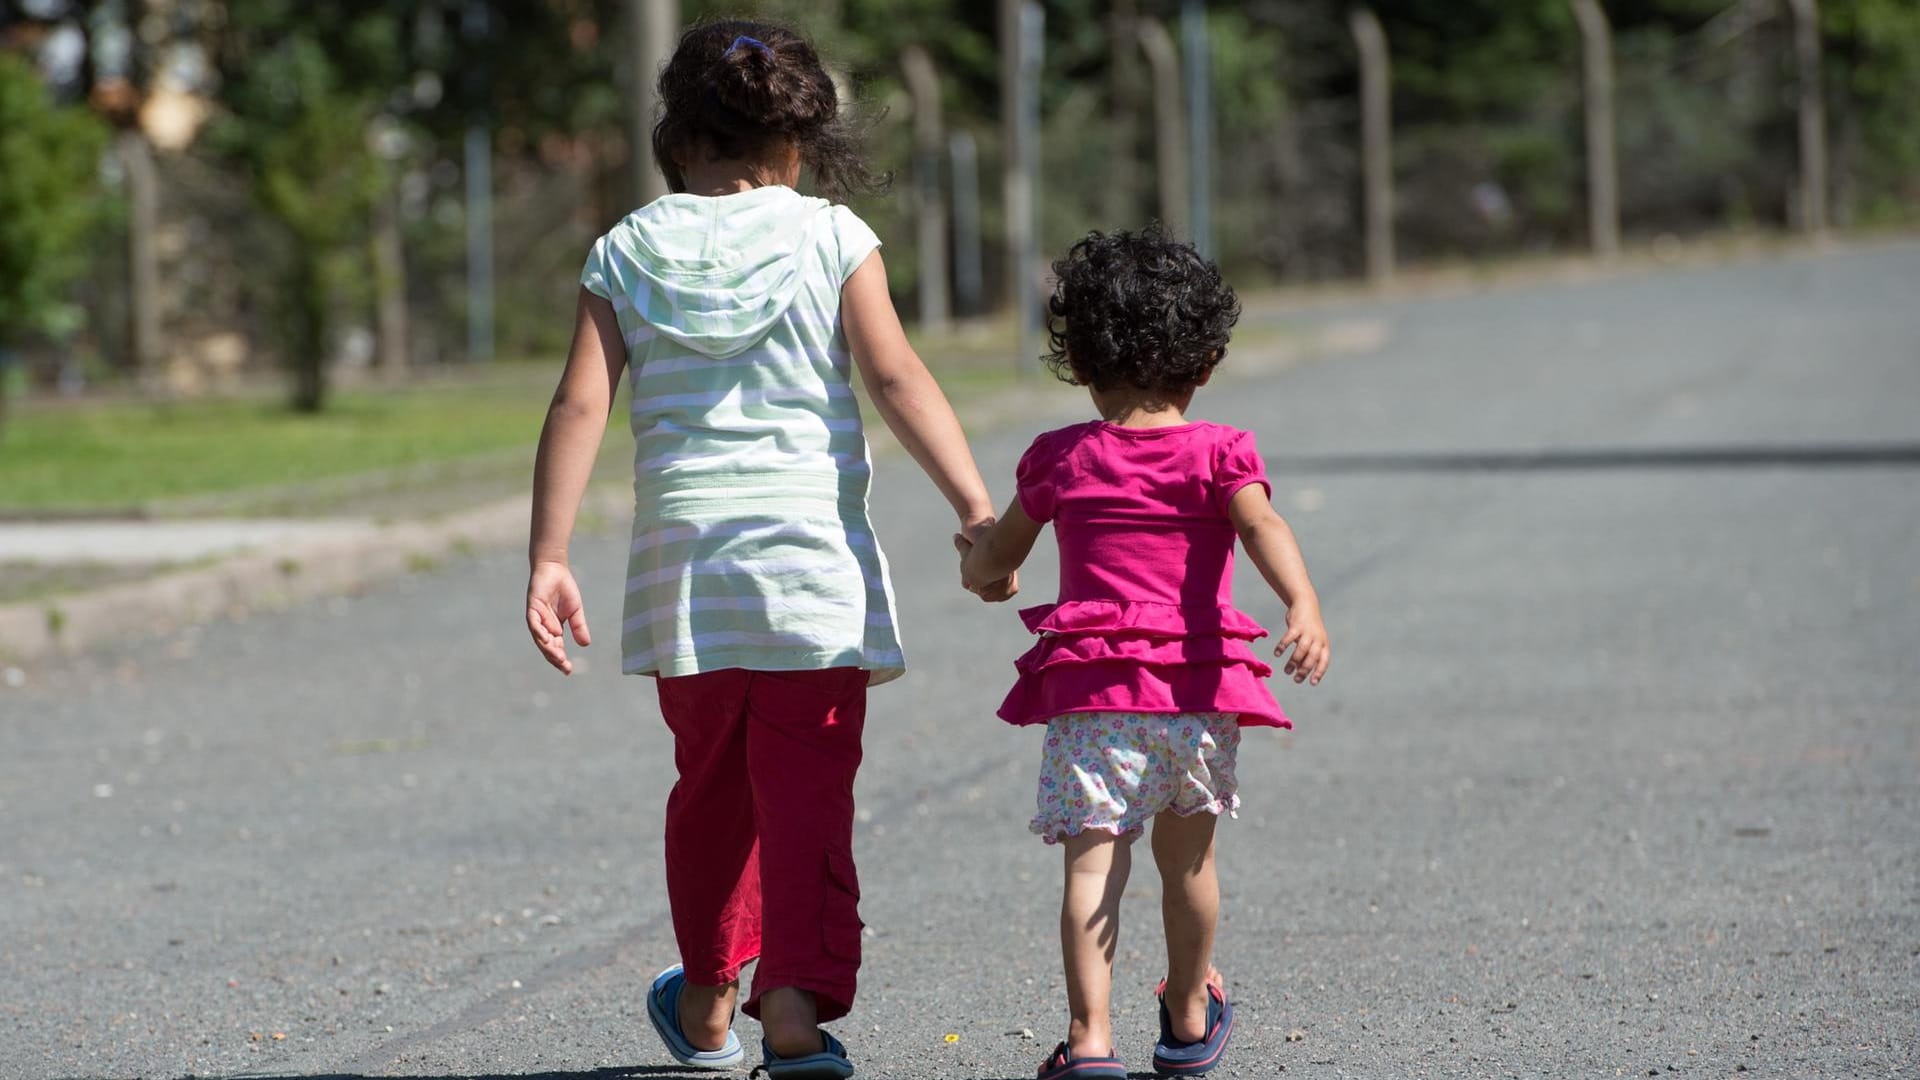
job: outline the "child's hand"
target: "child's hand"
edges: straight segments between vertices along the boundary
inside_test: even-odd
[[[1018,573],[1017,571],[1004,578],[970,589],[985,602],[994,603],[1004,602],[1019,593]]]
[[[953,538],[955,547],[962,558],[962,587],[980,597],[983,601],[993,603],[1004,602],[1019,592],[1017,571],[997,581],[983,582],[970,579],[967,572],[968,556],[972,549],[974,540],[991,528],[991,521],[970,526],[962,533],[956,533]]]
[[[1330,661],[1330,647],[1328,637],[1317,607],[1312,605],[1298,605],[1289,609],[1287,620],[1288,629],[1274,650],[1276,657],[1282,656],[1291,645],[1293,655],[1284,663],[1283,674],[1290,675],[1295,683],[1309,681],[1316,686],[1321,681]]]
[[[535,564],[530,574],[527,596],[527,624],[535,644],[550,664],[565,674],[571,674],[573,666],[567,655],[563,626],[570,627],[575,642],[582,647],[590,645],[590,636],[579,589],[569,568],[566,564],[544,561]]]

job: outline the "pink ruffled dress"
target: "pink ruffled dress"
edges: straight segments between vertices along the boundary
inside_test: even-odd
[[[1268,632],[1231,604],[1235,531],[1226,512],[1232,496],[1248,483],[1270,488],[1251,433],[1205,421],[1157,429],[1130,429],[1097,420],[1040,435],[1024,455],[1017,469],[1018,498],[1024,511],[1037,522],[1052,522],[1060,554],[1060,600],[1021,611],[1022,620],[1040,640],[1016,662],[1018,680],[997,713],[1008,724],[1039,724],[1067,712],[1238,713],[1241,725],[1292,727],[1264,681],[1273,672],[1251,645]]]

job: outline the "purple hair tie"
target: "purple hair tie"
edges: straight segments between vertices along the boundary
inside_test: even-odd
[[[750,36],[742,35],[736,37],[723,55],[729,56],[744,46],[756,49],[770,59],[774,59],[774,52],[768,45]]]

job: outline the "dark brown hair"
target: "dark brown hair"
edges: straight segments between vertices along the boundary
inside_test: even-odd
[[[1224,357],[1241,308],[1234,292],[1223,280],[1217,266],[1201,257],[1192,245],[1172,239],[1156,224],[1136,232],[1090,233],[1052,266],[1057,282],[1047,307],[1047,331],[1051,348],[1041,358],[1059,379],[1105,392],[1126,386],[1164,394],[1185,393],[1205,380]]]
[[[810,41],[782,25],[754,20],[726,19],[700,23],[685,32],[658,81],[662,112],[651,134],[655,160],[673,192],[685,191],[685,178],[673,155],[706,151],[716,160],[764,158],[780,140],[792,141],[821,194],[835,200],[885,187],[886,180],[870,173],[862,157],[858,136],[841,112],[837,89]]]

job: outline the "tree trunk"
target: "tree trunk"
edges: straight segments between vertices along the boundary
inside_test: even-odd
[[[316,256],[304,249],[294,257],[294,268],[289,276],[287,297],[289,326],[287,341],[290,352],[287,361],[293,370],[293,392],[291,406],[295,411],[308,414],[318,413],[325,405],[327,361],[325,350],[325,330],[328,299],[324,282],[325,276]]]
[[[12,354],[4,345],[0,345],[0,447],[3,447],[6,428],[8,399],[10,395]]]

